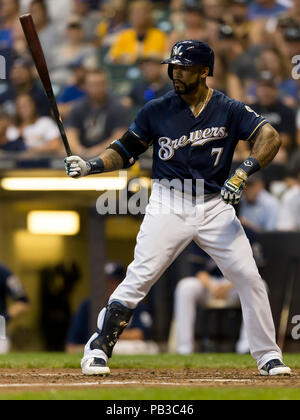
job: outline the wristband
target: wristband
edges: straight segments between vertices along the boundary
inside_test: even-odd
[[[97,158],[87,161],[87,167],[89,175],[96,174],[100,174],[104,172],[104,163],[102,159],[100,158]]]
[[[261,169],[261,167],[257,159],[253,157],[250,157],[244,161],[240,166],[239,169],[243,170],[247,175],[248,177],[250,176]]]

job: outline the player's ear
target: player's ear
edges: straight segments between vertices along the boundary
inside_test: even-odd
[[[201,69],[200,76],[202,79],[206,79],[208,76],[210,71],[209,67],[203,66]]]

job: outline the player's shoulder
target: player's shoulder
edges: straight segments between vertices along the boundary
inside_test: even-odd
[[[222,109],[228,113],[233,120],[241,120],[244,116],[248,117],[252,116],[256,118],[260,118],[265,121],[265,119],[255,112],[255,111],[250,105],[238,100],[231,98],[223,93],[221,92],[217,92],[216,99],[217,103],[214,104],[218,109]]]
[[[216,90],[214,90],[213,98],[214,100],[218,105],[218,106],[222,106],[230,108],[235,109],[241,108],[246,106],[246,104],[238,100],[234,99],[230,97],[224,93],[220,91]]]

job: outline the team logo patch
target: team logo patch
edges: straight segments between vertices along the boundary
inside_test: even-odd
[[[183,136],[178,139],[173,140],[168,137],[163,137],[159,138],[158,142],[160,147],[159,154],[159,158],[164,161],[170,160],[175,154],[175,151],[186,146],[190,144],[191,147],[202,146],[211,141],[220,140],[227,138],[228,134],[225,127],[213,127],[211,128],[207,128],[203,130],[198,130],[193,132],[188,136]]]
[[[181,56],[183,53],[182,48],[183,48],[182,44],[181,46],[177,47],[179,46],[175,46],[173,49],[173,56]]]
[[[246,160],[244,163],[244,165],[248,167],[252,167],[253,166],[253,162],[249,160]]]

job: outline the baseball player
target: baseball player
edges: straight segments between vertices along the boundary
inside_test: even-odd
[[[189,243],[193,240],[209,255],[213,258],[225,277],[233,283],[240,297],[251,353],[257,363],[261,375],[289,375],[292,371],[282,363],[282,354],[275,340],[275,331],[268,296],[254,260],[249,242],[233,208],[239,201],[248,177],[270,163],[278,152],[281,142],[278,134],[269,123],[243,103],[231,99],[219,91],[208,88],[206,78],[213,76],[214,64],[214,52],[208,45],[199,41],[188,40],[177,43],[172,49],[171,58],[162,63],[169,65],[168,72],[175,89],[160,98],[149,102],[141,109],[135,121],[121,139],[114,142],[97,158],[86,161],[77,156],[68,157],[65,162],[68,176],[75,178],[127,168],[153,143],[153,188],[149,204],[137,240],[134,261],[128,268],[126,278],[112,295],[107,306],[99,314],[97,330],[86,345],[82,365],[83,373],[87,375],[106,375],[110,373],[108,362],[117,341],[131,319],[134,310],[165,271]],[[251,141],[252,153],[231,176],[230,169],[235,148],[239,140]],[[168,182],[176,179],[175,188],[168,187]],[[203,191],[199,192],[199,180],[203,180]],[[185,185],[192,186],[186,192]]]
[[[29,311],[30,305],[28,298],[24,290],[21,282],[17,276],[13,274],[10,270],[1,264],[0,265],[0,315],[2,318],[2,323],[5,318],[6,323],[10,321],[19,317]],[[3,331],[0,331],[0,354],[8,353],[10,346],[10,340],[6,337],[2,337]],[[9,301],[13,302],[8,305]],[[1,325],[1,319],[0,322]]]

